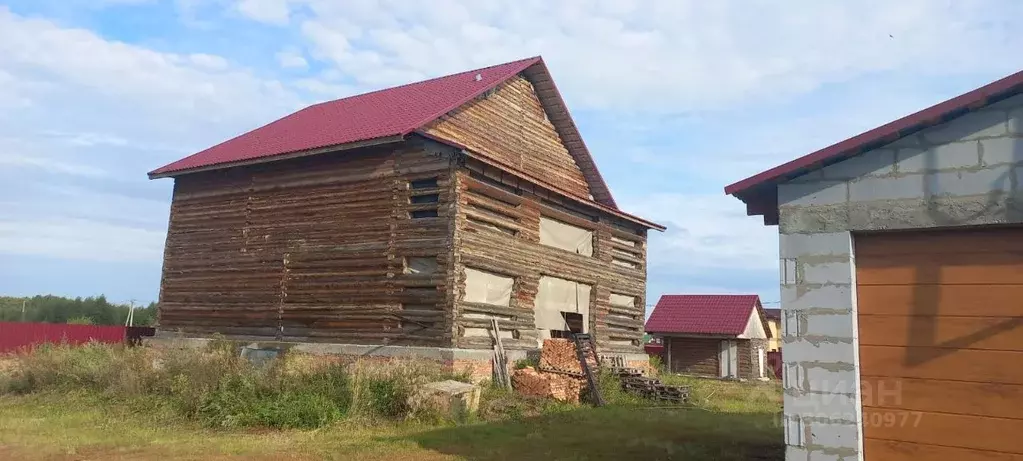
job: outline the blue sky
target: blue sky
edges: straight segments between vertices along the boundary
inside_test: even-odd
[[[727,184],[1022,69],[1023,2],[991,0],[818,1],[576,1],[506,0],[412,2],[307,0],[7,0],[0,9],[0,294],[27,295],[42,293],[82,296],[104,293],[118,301],[156,299],[172,181],[147,181],[145,172],[315,102],[535,55],[543,55],[621,208],[669,226],[669,231],[650,238],[649,303],[664,293],[759,293],[765,301],[777,301],[777,230],[745,215],[743,204],[721,192]]]

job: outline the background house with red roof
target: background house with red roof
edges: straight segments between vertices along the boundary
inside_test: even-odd
[[[601,351],[645,363],[641,342],[645,301],[647,230],[665,228],[618,209],[541,58],[536,57],[318,104],[150,172],[150,178],[175,178],[159,305],[159,336],[205,337],[216,333],[233,339],[297,343],[300,349],[357,355],[426,355],[451,363],[489,368],[492,342],[491,319],[497,318],[511,359],[549,338],[580,331],[594,334]]]
[[[764,308],[765,325],[770,335],[768,339],[767,348],[768,352],[780,351],[780,344],[781,330],[780,326],[781,318],[781,308]]]
[[[662,356],[669,372],[707,376],[755,379],[767,377],[766,347],[770,334],[766,328],[762,305],[757,295],[663,295],[658,301],[645,326],[647,332],[661,339],[664,349]]]
[[[725,191],[744,201],[749,214],[763,216],[765,224],[778,225],[780,240],[785,432],[788,460],[826,459],[895,460],[1023,459],[1023,366],[1023,248],[1023,71],[728,186]]]

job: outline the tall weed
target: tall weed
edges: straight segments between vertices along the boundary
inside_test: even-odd
[[[0,393],[85,392],[126,401],[159,402],[172,408],[180,415],[211,427],[313,428],[327,425],[346,417],[400,419],[417,416],[409,404],[410,397],[419,385],[442,379],[467,380],[465,375],[452,375],[437,364],[410,360],[391,360],[383,362],[357,362],[346,365],[295,355],[294,360],[287,354],[265,366],[254,365],[241,357],[230,343],[214,341],[207,349],[175,349],[159,350],[97,344],[78,346],[43,346],[28,354],[17,356],[0,376]]]

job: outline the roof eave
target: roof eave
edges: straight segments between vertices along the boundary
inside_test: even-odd
[[[403,141],[405,137],[400,134],[388,136],[342,144],[315,148],[294,152],[232,162],[221,163],[177,170],[167,170],[163,168],[148,172],[149,179],[156,179],[179,176],[206,171],[210,171],[235,167],[267,163],[328,153],[344,151],[353,149],[394,143]]]

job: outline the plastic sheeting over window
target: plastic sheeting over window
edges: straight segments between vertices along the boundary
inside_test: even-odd
[[[483,303],[504,306],[509,306],[514,280],[515,279],[484,271],[471,268],[466,268],[465,295],[463,300],[467,302]]]
[[[572,281],[548,276],[541,276],[537,295],[535,299],[534,313],[536,328],[543,330],[565,330],[569,329],[561,312],[580,313],[583,318],[583,332],[587,332],[589,324],[588,317],[589,311],[591,286]]]
[[[541,216],[540,221],[540,243],[546,245],[566,250],[571,252],[588,256],[592,256],[593,252],[593,231],[574,226],[558,221]]]
[[[634,308],[636,301],[636,297],[623,295],[612,293],[610,296],[610,304],[614,306],[627,307]]]

